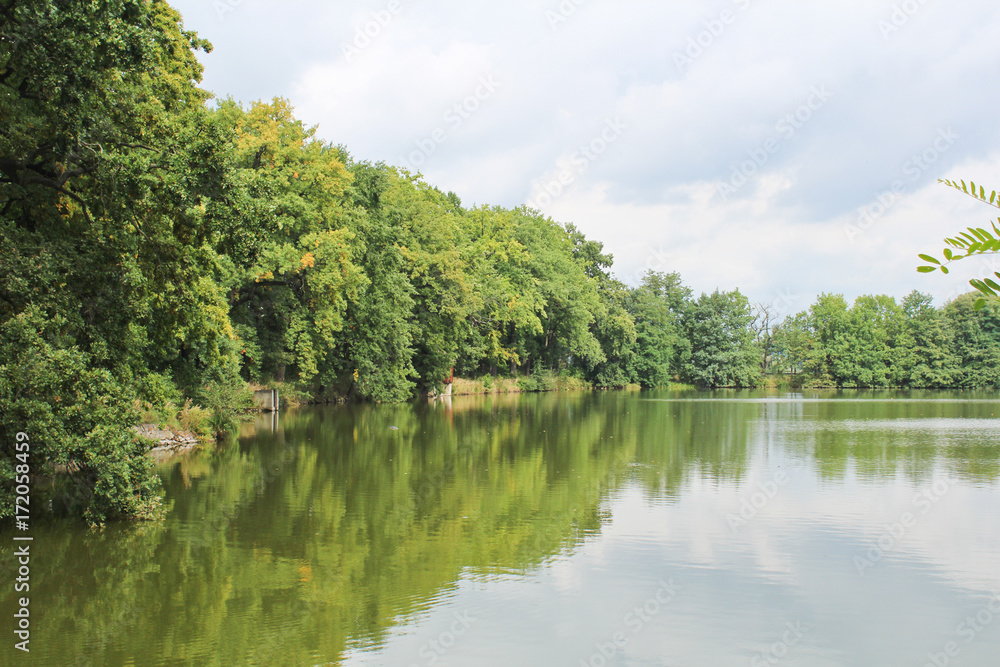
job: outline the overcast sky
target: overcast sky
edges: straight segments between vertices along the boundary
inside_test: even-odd
[[[455,191],[466,204],[531,205],[560,222],[572,222],[614,254],[617,277],[633,285],[647,268],[678,272],[696,292],[738,288],[751,298],[790,313],[807,308],[819,292],[904,296],[914,288],[933,294],[938,304],[968,289],[967,280],[995,268],[985,261],[958,267],[950,276],[916,274],[917,252],[940,252],[942,238],[967,225],[986,226],[997,212],[937,183],[937,178],[966,178],[1000,188],[1000,97],[995,77],[1000,69],[1000,6],[985,0],[848,0],[820,3],[785,0],[704,0],[697,2],[578,0],[480,2],[389,0],[323,3],[300,0],[172,0],[191,28],[215,44],[214,53],[203,57],[206,89],[247,102],[284,95],[325,140],[345,145],[356,159],[385,162],[417,171],[444,191]]]

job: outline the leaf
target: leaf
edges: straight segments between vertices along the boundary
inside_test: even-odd
[[[996,297],[997,293],[988,285],[982,281],[973,279],[975,280],[970,280],[970,284],[972,284],[977,290],[986,295]]]
[[[974,304],[974,311],[980,311],[985,307],[986,303],[986,298],[978,298]]]
[[[917,271],[921,273],[929,273],[933,272],[937,270],[937,267],[929,266],[921,266],[917,268]]]
[[[931,256],[924,254],[920,254],[919,257],[924,260],[931,263],[939,265],[942,263],[935,258]]]

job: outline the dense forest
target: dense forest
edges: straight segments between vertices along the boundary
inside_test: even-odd
[[[809,310],[777,323],[774,313],[736,291],[694,295],[676,273],[649,272],[638,286],[627,286],[611,274],[612,257],[579,230],[524,207],[471,206],[402,168],[361,160],[300,122],[285,99],[246,105],[202,91],[196,52],[212,46],[184,29],[178,12],[160,0],[112,0],[95,4],[39,0],[0,5],[0,424],[2,517],[10,518],[15,433],[30,434],[32,466],[68,471],[52,484],[65,486],[55,509],[96,521],[149,514],[157,501],[145,445],[132,430],[144,407],[202,405],[220,428],[251,384],[292,383],[317,399],[397,401],[441,390],[446,378],[506,375],[524,378],[523,388],[546,388],[555,374],[595,387],[658,387],[677,382],[704,387],[751,387],[777,381],[813,386],[979,387],[1000,385],[1000,310],[994,302],[975,312],[971,295],[938,308],[916,291],[900,303],[887,296],[862,296],[851,306],[837,295],[822,295]]]

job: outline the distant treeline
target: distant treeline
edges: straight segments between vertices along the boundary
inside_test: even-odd
[[[73,3],[42,0],[14,4],[0,14],[0,361],[0,517],[10,517],[15,433],[30,435],[33,471],[69,470],[58,508],[93,519],[146,514],[155,503],[154,482],[142,444],[131,429],[144,406],[182,405],[187,397],[214,411],[219,427],[247,384],[291,380],[318,396],[396,401],[439,389],[450,375],[568,373],[603,388],[637,384],[652,387],[678,381],[705,386],[757,386],[770,371],[790,372],[813,383],[868,386],[996,386],[999,318],[993,306],[976,314],[964,299],[937,310],[918,294],[898,306],[886,297],[865,297],[849,310],[840,298],[823,296],[811,310],[773,329],[738,291],[693,297],[676,274],[648,273],[639,287],[627,287],[607,272],[613,261],[601,244],[528,208],[463,207],[457,195],[442,192],[406,170],[354,159],[345,148],[319,140],[282,99],[243,106],[229,99],[215,103],[197,86],[202,71],[194,52],[211,46],[183,28],[178,13],[160,0]]]
[[[788,318],[761,337],[768,372],[789,376],[795,384],[808,386],[934,388],[1000,388],[1000,310],[994,300],[979,311],[973,310],[978,293],[966,294],[939,308],[934,307],[929,296],[914,291],[899,303],[889,296],[861,296],[850,307],[840,295],[822,294],[809,310]]]

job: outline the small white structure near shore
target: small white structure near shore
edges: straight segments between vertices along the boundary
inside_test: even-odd
[[[255,401],[258,408],[264,412],[277,412],[280,406],[278,389],[266,389],[254,392]]]

